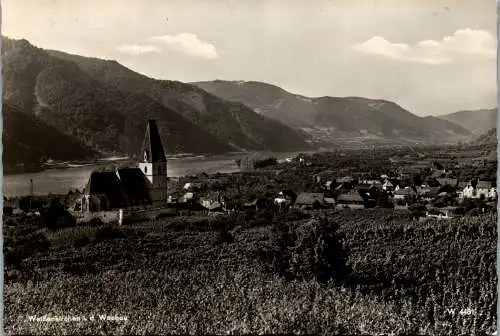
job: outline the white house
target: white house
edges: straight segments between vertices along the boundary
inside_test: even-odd
[[[294,203],[296,196],[290,191],[286,190],[278,193],[274,200],[274,203],[281,206],[287,206],[293,204],[293,201]]]
[[[394,185],[388,180],[387,180],[383,183],[382,188],[383,190],[388,191],[392,191],[394,189]]]
[[[466,187],[462,190],[461,196],[464,198],[472,198],[476,199],[478,198],[493,199],[497,199],[497,193],[496,188],[492,187],[492,183],[488,181],[478,181],[476,187],[473,186],[472,182],[467,183]]]

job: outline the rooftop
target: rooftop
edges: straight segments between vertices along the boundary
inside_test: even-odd
[[[311,205],[315,203],[316,202],[324,203],[324,194],[320,193],[307,193],[303,192],[298,195],[296,200],[295,203],[301,205]]]
[[[145,162],[166,162],[166,158],[165,149],[155,121],[150,119],[147,124],[145,136],[142,147],[142,156]]]

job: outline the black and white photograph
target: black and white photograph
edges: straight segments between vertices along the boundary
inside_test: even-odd
[[[497,2],[489,0],[1,0],[1,47],[3,208],[3,330],[6,335],[284,335],[497,335]]]

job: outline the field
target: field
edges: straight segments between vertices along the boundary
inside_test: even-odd
[[[273,271],[262,256],[262,251],[270,251],[276,243],[274,226],[281,220],[294,229],[312,220],[298,216],[292,220],[284,217],[228,220],[201,217],[171,218],[119,227],[78,227],[49,231],[35,219],[7,223],[4,229],[6,262],[4,297],[5,329],[7,334],[139,334],[151,333],[172,334],[280,333],[355,334],[394,334],[477,335],[490,334],[496,329],[496,278],[495,265],[497,226],[497,213],[444,221],[411,221],[390,210],[360,210],[328,213],[328,222],[339,224],[338,235],[342,240],[352,272],[339,282],[321,283],[313,279],[286,280]],[[81,321],[65,322],[30,321],[28,316],[79,317]],[[101,321],[99,315],[115,316],[122,321]]]

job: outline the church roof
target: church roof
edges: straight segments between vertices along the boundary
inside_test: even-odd
[[[148,162],[166,162],[165,148],[158,130],[157,125],[155,120],[149,120],[146,127],[146,131],[145,136],[142,147],[141,153],[141,157]]]
[[[148,181],[141,170],[138,168],[122,168],[118,170],[119,178],[127,199],[131,205],[146,204],[151,204],[151,199],[149,194],[148,185]]]
[[[93,171],[85,188],[84,193],[88,195],[105,195],[109,202],[109,208],[122,208],[137,205],[150,205],[152,202],[148,188],[148,181],[142,172],[139,168],[121,168],[116,171]]]
[[[93,171],[85,188],[84,193],[88,195],[105,195],[109,202],[110,208],[117,208],[126,207],[128,203],[125,193],[120,180],[114,171]]]

